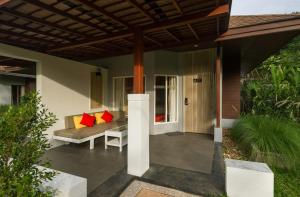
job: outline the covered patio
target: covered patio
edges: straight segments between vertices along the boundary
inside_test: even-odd
[[[90,196],[117,196],[135,179],[180,190],[194,194],[207,195],[223,194],[224,190],[224,175],[222,151],[222,128],[229,127],[240,116],[240,76],[241,72],[260,62],[268,55],[277,50],[287,41],[299,33],[299,17],[284,19],[279,24],[266,21],[261,24],[238,24],[230,30],[229,25],[231,0],[213,0],[179,1],[175,0],[159,1],[137,0],[88,1],[80,0],[30,0],[10,1],[0,1],[0,55],[9,58],[17,58],[36,62],[36,88],[41,94],[43,103],[57,116],[58,120],[46,133],[52,146],[43,159],[50,158],[54,169],[88,178],[88,192]],[[64,119],[79,114],[101,112],[105,110],[124,112],[128,115],[128,146],[121,154],[117,148],[104,149],[104,137],[100,137],[91,143],[92,150],[88,150],[89,143],[69,144],[54,137],[54,131],[68,129]],[[262,45],[268,45],[257,54],[257,40]],[[275,45],[274,39],[278,40]]]
[[[126,166],[127,164],[127,147],[123,152],[119,152],[118,148],[112,147],[106,150],[104,148],[104,141],[101,139],[95,141],[95,148],[92,152],[88,149],[89,143],[77,145],[65,145],[49,150],[44,157],[50,159],[53,168],[62,171],[79,176],[87,178],[88,182],[88,192],[89,196],[118,196],[132,181],[136,179],[155,184],[173,188],[190,193],[202,195],[207,194],[211,195],[220,194],[224,192],[223,162],[221,149],[221,145],[214,143],[211,136],[203,134],[193,134],[178,132],[173,133],[150,136],[150,169],[142,177],[138,178],[127,174]]]

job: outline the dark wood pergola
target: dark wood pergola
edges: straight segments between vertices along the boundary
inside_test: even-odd
[[[136,43],[135,36],[134,37],[137,27],[142,34],[145,51],[161,49],[166,49],[178,46],[198,44],[200,46],[214,43],[214,41],[218,36],[226,31],[228,27],[230,7],[230,0],[113,0],[2,0],[0,11],[0,42],[34,50],[61,57],[77,60],[86,60],[132,53]]]

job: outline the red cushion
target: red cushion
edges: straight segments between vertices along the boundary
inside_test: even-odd
[[[101,118],[107,123],[112,121],[113,119],[113,115],[107,111],[104,111],[104,112]]]
[[[163,114],[157,114],[155,117],[155,122],[164,122],[165,120],[165,115]]]
[[[93,127],[93,126],[95,122],[95,117],[90,115],[86,113],[84,113],[82,117],[82,119],[80,123],[80,124],[84,125],[88,127]]]

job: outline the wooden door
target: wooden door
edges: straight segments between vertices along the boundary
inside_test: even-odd
[[[207,133],[212,133],[213,114],[215,109],[214,108],[214,103],[215,99],[214,94],[214,76],[213,72],[214,60],[214,50],[205,50],[184,54],[184,75],[183,80],[184,92],[184,129],[186,132]]]

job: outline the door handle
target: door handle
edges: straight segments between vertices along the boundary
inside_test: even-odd
[[[189,105],[188,98],[185,98],[184,103],[185,105]]]

